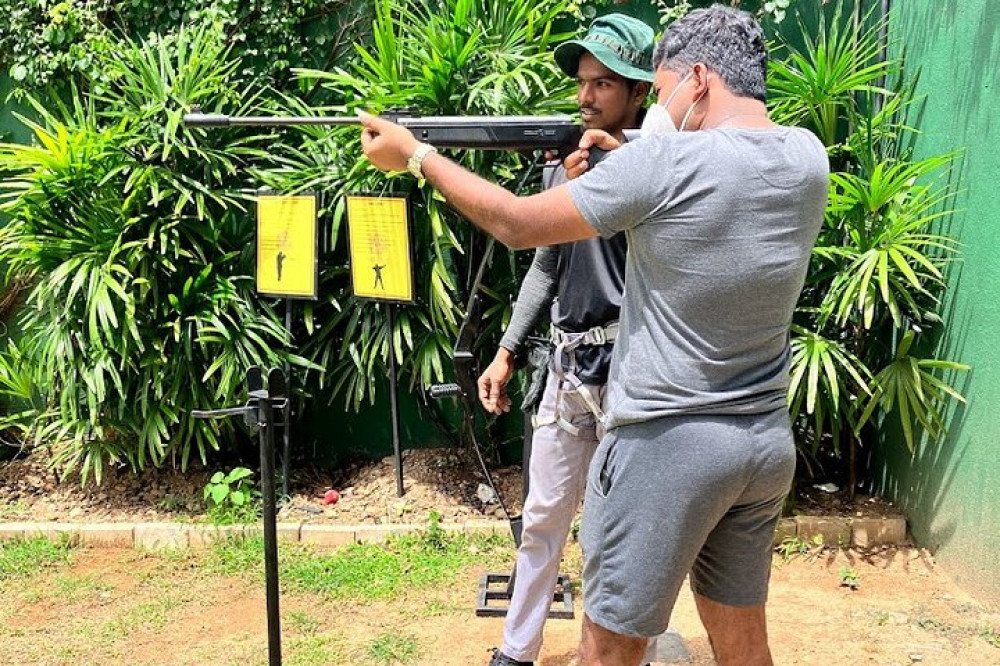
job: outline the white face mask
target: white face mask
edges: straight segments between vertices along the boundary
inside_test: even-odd
[[[671,116],[664,106],[654,102],[647,110],[640,129],[640,137],[646,137],[667,134],[678,131]]]
[[[686,113],[678,130],[667,108],[682,86],[693,74],[693,70],[678,83],[663,105],[655,103],[648,108],[640,130],[640,136],[645,137],[666,134],[684,130],[688,119],[701,98],[695,101]]]

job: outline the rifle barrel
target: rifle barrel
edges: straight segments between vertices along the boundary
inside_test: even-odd
[[[189,113],[183,116],[183,125],[194,127],[256,126],[283,126],[306,125],[360,125],[360,118],[348,116],[339,117],[319,116],[233,116],[215,114]]]

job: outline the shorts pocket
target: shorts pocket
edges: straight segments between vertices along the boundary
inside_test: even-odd
[[[618,439],[617,435],[613,432],[605,435],[595,453],[588,472],[588,482],[591,492],[602,498],[606,498],[612,489],[613,481],[613,473],[612,458]]]

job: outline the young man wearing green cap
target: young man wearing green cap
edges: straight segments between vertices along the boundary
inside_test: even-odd
[[[550,359],[545,385],[535,417],[529,469],[529,489],[523,511],[522,542],[517,555],[516,580],[505,623],[503,645],[494,655],[490,666],[530,665],[537,658],[565,541],[583,493],[587,467],[603,433],[603,400],[622,297],[627,245],[624,233],[607,239],[597,238],[539,248],[519,293],[512,317],[494,360],[479,379],[480,398],[486,411],[498,414],[511,407],[505,389],[514,369],[514,359],[548,308],[552,325]],[[624,129],[639,127],[652,78],[653,29],[638,20],[619,13],[597,18],[584,38],[563,43],[553,53],[560,68],[577,82],[577,101],[585,128],[601,130],[622,139]],[[547,188],[567,182],[562,165],[550,165],[543,180]]]

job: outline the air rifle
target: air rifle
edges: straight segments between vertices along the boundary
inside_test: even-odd
[[[563,157],[577,150],[583,129],[567,115],[539,116],[439,116],[423,117],[408,112],[391,111],[381,114],[382,118],[390,120],[410,130],[418,140],[440,148],[516,151],[551,150]],[[216,128],[236,126],[275,127],[313,125],[329,126],[342,125],[360,125],[360,119],[352,116],[235,116],[202,113],[197,106],[182,118],[187,127]],[[603,158],[605,151],[591,147],[589,161],[592,166]],[[632,140],[631,132],[627,138]]]

